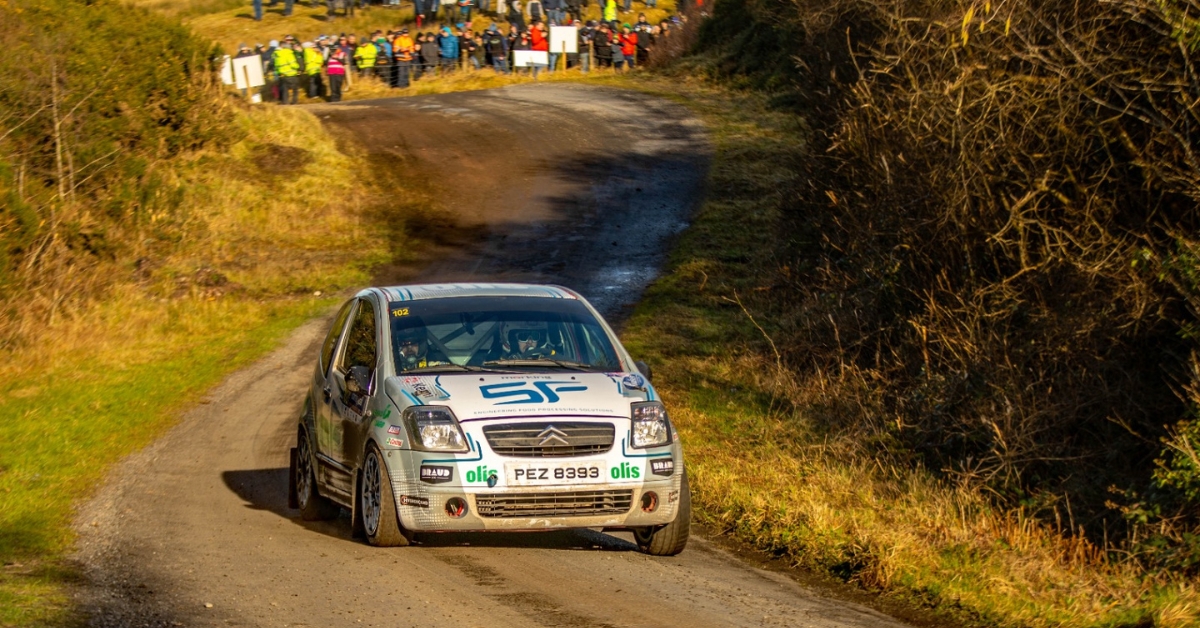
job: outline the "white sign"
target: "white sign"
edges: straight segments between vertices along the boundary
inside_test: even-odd
[[[513,52],[514,56],[514,67],[531,67],[538,66],[542,67],[550,65],[547,51],[518,50]]]
[[[567,53],[573,54],[578,52],[578,29],[574,26],[552,26],[550,28],[550,52],[554,54]]]
[[[237,89],[246,89],[259,87],[264,85],[265,81],[263,75],[262,60],[259,55],[254,55],[232,60],[232,67],[236,83]]]
[[[228,54],[223,57],[220,73],[222,83],[226,85],[232,85],[235,83],[234,78],[231,61],[231,58]]]

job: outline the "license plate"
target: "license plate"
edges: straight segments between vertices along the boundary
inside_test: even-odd
[[[606,464],[602,461],[587,461],[581,462],[537,463],[506,463],[506,473],[508,484],[519,486],[561,484],[583,484],[602,483],[607,481]]]

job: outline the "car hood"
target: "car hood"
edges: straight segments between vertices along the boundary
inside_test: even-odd
[[[565,371],[551,374],[486,374],[478,373],[396,376],[385,380],[385,390],[391,399],[402,407],[410,405],[448,405],[460,421],[521,416],[596,416],[629,418],[631,402],[656,399],[653,387],[638,373],[590,373]]]

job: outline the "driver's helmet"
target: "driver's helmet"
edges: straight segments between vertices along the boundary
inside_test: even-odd
[[[426,328],[421,326],[399,330],[395,334],[395,341],[397,358],[400,363],[398,366],[402,369],[414,368],[425,356],[428,349],[428,338]]]
[[[548,327],[545,322],[525,321],[515,321],[505,323],[503,331],[503,338],[510,352],[522,356],[548,355],[549,337]]]

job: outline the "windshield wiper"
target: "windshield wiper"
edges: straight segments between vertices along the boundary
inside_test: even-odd
[[[400,371],[401,374],[438,372],[445,370],[449,370],[463,372],[479,372],[502,373],[513,373],[514,371],[489,368],[483,366],[451,364],[441,364],[431,365]]]
[[[508,359],[496,360],[484,362],[485,366],[493,365],[498,366],[526,366],[539,367],[551,365],[557,366],[563,368],[587,372],[595,372],[595,368],[591,365],[572,361],[557,360],[543,357],[534,359]]]

